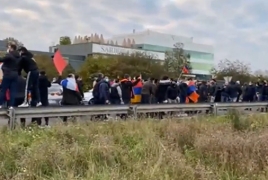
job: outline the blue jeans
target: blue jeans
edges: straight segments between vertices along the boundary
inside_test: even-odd
[[[221,102],[229,102],[229,97],[225,96],[221,96]]]
[[[268,100],[268,96],[266,95],[261,95],[261,101],[267,101]]]
[[[3,76],[3,79],[1,84],[0,101],[0,103],[1,107],[6,100],[6,94],[8,89],[10,92],[10,100],[9,104],[10,106],[14,106],[15,105],[15,101],[18,85],[17,86],[18,76]]]
[[[182,104],[186,103],[186,96],[180,96],[180,103]]]

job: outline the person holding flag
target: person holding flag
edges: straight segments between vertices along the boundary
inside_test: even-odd
[[[195,83],[192,79],[191,77],[188,81],[187,85],[188,85],[187,95],[188,95],[186,99],[186,103],[197,103],[199,98],[199,94],[196,92],[197,90]]]
[[[189,72],[189,67],[186,65],[184,65],[182,69],[182,73],[187,74],[189,74],[190,70]]]
[[[30,89],[31,91],[31,101],[37,106],[41,106],[39,88],[39,72],[37,64],[34,58],[33,59],[33,54],[30,52],[24,47],[20,47],[18,50],[20,54],[21,58],[19,64],[20,69],[19,70],[19,74],[21,74],[21,71],[24,70],[27,74],[25,90],[24,102],[20,105],[17,107],[29,107],[29,103],[28,94]]]

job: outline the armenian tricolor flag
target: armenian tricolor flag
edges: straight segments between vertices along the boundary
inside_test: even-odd
[[[187,92],[188,96],[186,100],[186,103],[189,103],[191,100],[193,103],[197,103],[198,101],[199,96],[197,92],[196,91],[197,89],[195,85],[194,81],[189,81],[188,84],[188,88]]]
[[[133,87],[133,98],[131,99],[131,103],[136,104],[136,103],[140,103],[141,101],[141,97],[142,85],[143,87],[141,80],[137,85]]]

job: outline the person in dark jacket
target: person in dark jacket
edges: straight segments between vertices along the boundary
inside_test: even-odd
[[[31,90],[32,100],[34,102],[36,102],[36,106],[41,106],[39,88],[39,84],[38,86],[39,80],[39,72],[38,67],[32,53],[28,51],[25,47],[20,47],[19,50],[21,57],[20,63],[20,67],[19,74],[23,69],[27,74],[26,84],[25,93],[25,97],[24,102],[18,107],[27,107],[29,106],[28,97],[27,95],[29,90]]]
[[[229,84],[224,84],[222,88],[220,89],[221,95],[221,102],[229,102],[229,98],[230,100],[229,95],[227,91],[227,85]]]
[[[198,94],[199,94],[199,98],[198,102],[203,103],[208,101],[208,89],[206,81],[204,81],[200,84],[202,85],[199,85]]]
[[[99,97],[98,104],[109,104],[110,102],[109,103],[110,95],[110,90],[109,79],[110,78],[106,77],[104,79],[99,82]]]
[[[39,80],[39,85],[40,99],[42,106],[47,107],[45,106],[49,106],[48,97],[48,88],[51,87],[51,83],[48,79],[46,75],[46,72],[45,71],[41,71],[40,73]],[[49,124],[49,118],[47,117],[43,118],[45,119],[45,125],[48,126]]]
[[[261,101],[261,93],[263,85],[262,81],[261,83],[260,80],[257,80],[259,81],[255,84],[256,88],[256,92],[257,96],[256,99],[257,101]]]
[[[261,101],[267,101],[268,99],[268,85],[266,81],[264,81],[263,84],[261,92]]]
[[[221,89],[217,87],[217,85],[216,80],[212,79],[210,82],[210,84],[208,88],[208,94],[210,97],[210,102],[215,102],[216,97],[217,93],[217,90]]]
[[[185,82],[181,82],[181,84],[180,82],[178,87],[179,89],[179,93],[180,103],[184,104],[185,102],[186,104],[187,93],[188,95],[187,91],[188,93],[188,86]]]
[[[167,96],[167,90],[170,85],[171,85],[171,81],[169,80],[168,76],[164,76],[162,79],[162,80],[159,81],[156,92],[156,96],[158,103],[164,103],[167,99],[166,94]]]
[[[132,96],[133,96],[133,87],[137,85],[141,80],[142,79],[138,78],[135,80],[131,81],[130,76],[126,74],[124,77],[124,79],[122,79],[120,83],[121,83],[122,97],[122,98],[124,102],[124,104],[130,104]]]
[[[177,99],[179,95],[179,90],[177,85],[176,82],[172,81],[170,85],[167,89],[167,96],[166,94],[169,103],[177,103]]]
[[[62,80],[61,84],[63,88],[62,99],[62,105],[65,106],[80,105],[82,100],[81,95],[79,92],[76,82],[75,77],[73,74],[69,74],[67,78],[63,80]],[[66,122],[67,122],[67,117],[63,117],[63,121]]]
[[[255,100],[256,92],[256,88],[251,82],[245,87],[244,91],[244,95],[243,100],[245,102],[253,102]]]
[[[119,79],[116,79],[112,85],[111,86],[110,100],[111,104],[124,104],[123,100],[122,99],[122,92],[120,83]]]
[[[231,102],[237,102],[238,95],[239,97],[240,95],[242,92],[242,91],[241,87],[237,85],[234,81],[231,81],[228,86],[227,85],[226,91],[230,98]]]
[[[18,76],[19,66],[20,56],[18,52],[17,53],[17,49],[16,45],[12,44],[8,46],[7,54],[4,57],[0,58],[0,62],[2,62],[3,79],[2,80],[1,87],[2,89],[0,93],[0,108],[1,108],[6,98],[6,93],[9,88],[10,94],[10,108],[11,108],[15,105],[15,101],[17,90],[17,86]]]

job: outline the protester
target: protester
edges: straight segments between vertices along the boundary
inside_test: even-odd
[[[188,84],[187,86],[186,82],[182,81],[183,82],[179,83],[178,89],[179,87],[179,95],[180,103],[186,103],[187,94],[188,88]]]
[[[227,93],[230,98],[231,103],[232,102],[236,102],[237,101],[238,93],[239,95],[239,90],[237,84],[233,81],[231,81],[227,87],[226,90]]]
[[[139,79],[131,81],[131,77],[127,74],[125,74],[124,79],[122,79],[120,83],[121,83],[122,94],[122,98],[124,102],[124,104],[129,104],[131,103],[131,99],[134,98],[133,89],[133,87],[137,85],[141,80],[142,79]]]
[[[141,103],[142,97],[141,97],[142,95],[141,94],[143,85],[143,81],[142,80],[141,75],[137,76],[131,81],[132,85],[131,83],[132,87],[131,96],[131,103],[133,104],[137,104]]]
[[[4,63],[2,64],[3,78],[1,83],[0,102],[0,107],[1,109],[4,102],[5,102],[7,90],[11,91],[10,92],[10,102],[9,104],[11,109],[15,104],[15,100],[17,91],[17,86],[18,76],[19,66],[20,56],[18,52],[17,51],[17,46],[13,44],[9,44],[8,47],[7,53],[4,57],[0,58],[0,62]]]
[[[75,75],[76,82],[78,87],[79,93],[80,93],[82,98],[84,98],[83,85],[82,78],[78,76],[80,75]]]
[[[20,47],[19,50],[21,56],[20,65],[19,63],[20,67],[19,73],[21,73],[21,70],[24,70],[27,74],[26,84],[25,91],[25,97],[24,102],[18,107],[29,107],[29,102],[27,94],[28,94],[29,90],[31,90],[31,95],[32,101],[36,102],[36,106],[41,106],[39,88],[39,72],[38,67],[36,63],[32,53],[28,51],[25,47]]]
[[[74,74],[69,74],[67,78],[63,80],[62,80],[61,84],[63,88],[62,99],[62,105],[64,106],[77,105],[81,104],[82,99],[80,94],[78,88],[75,78]],[[67,122],[67,117],[63,117],[63,121],[66,122]]]
[[[256,93],[256,88],[250,81],[249,84],[245,86],[243,97],[243,101],[246,102],[253,102],[255,98],[257,91]]]
[[[199,87],[198,90],[199,98],[198,102],[200,102],[205,103],[203,102],[208,102],[208,88],[206,84],[206,81],[202,81],[202,82]]]
[[[97,103],[95,103],[99,105],[110,104],[110,88],[109,79],[106,75],[103,80],[99,81],[96,85],[97,87],[98,85],[99,95],[97,99]]]
[[[111,104],[124,104],[122,97],[122,91],[121,86],[119,80],[120,79],[116,79],[112,85],[111,86],[110,100]]]
[[[143,85],[141,93],[141,103],[144,104],[150,104],[151,102],[151,97],[155,95],[153,91],[154,87],[153,82],[154,82],[154,78],[149,78]]]
[[[179,89],[175,81],[171,81],[171,85],[167,88],[167,95],[168,103],[178,103]]]
[[[167,92],[168,87],[171,85],[171,82],[168,76],[164,76],[162,79],[162,80],[159,81],[156,92],[156,98],[158,102],[159,103],[163,103],[167,101],[167,96],[166,98]]]
[[[263,81],[262,85],[263,83],[261,91],[261,96],[260,100],[263,101],[267,101],[268,99],[268,85],[266,81]]]
[[[39,85],[40,99],[42,106],[46,107],[49,106],[48,95],[48,88],[51,87],[51,84],[46,75],[46,72],[45,71],[41,71],[40,73],[39,80]],[[49,126],[49,118],[47,117],[43,118],[45,119],[45,125],[48,126]]]

